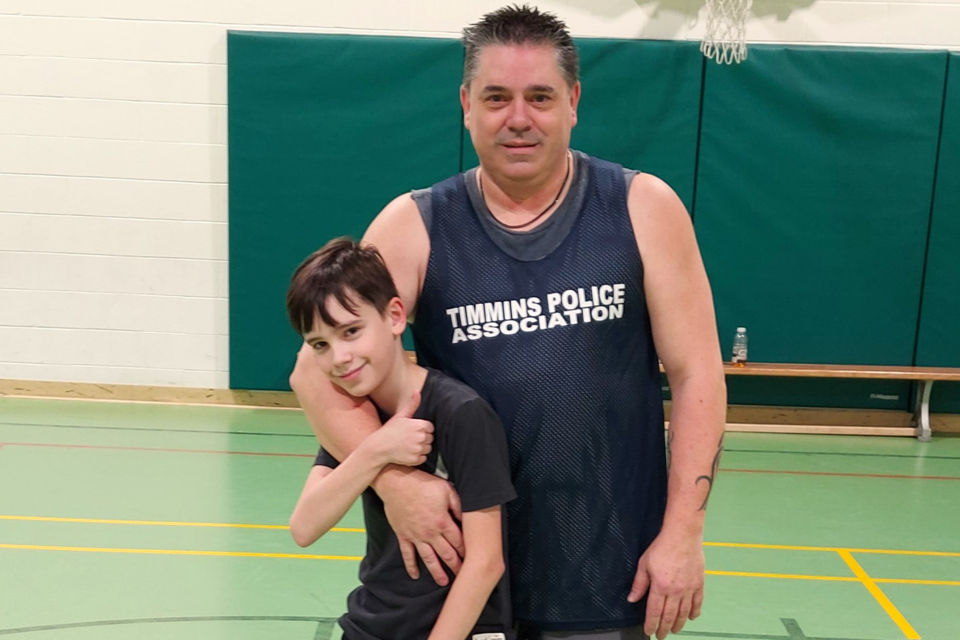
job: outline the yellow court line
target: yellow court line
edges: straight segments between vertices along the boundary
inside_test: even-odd
[[[230,557],[247,557],[349,561],[361,561],[363,557],[304,554],[211,551],[138,549],[34,545],[0,544],[0,549],[58,551],[131,554]],[[823,576],[792,574],[761,573],[707,570],[706,575],[722,576],[824,581],[853,582],[862,582],[861,577]],[[898,579],[872,579],[873,582],[896,584],[907,584],[960,586],[960,582]]]
[[[279,530],[288,530],[288,525],[245,524],[241,523],[213,523],[191,522],[135,520],[103,519],[0,515],[0,520],[71,523],[152,526],[227,528]],[[704,542],[705,547],[735,548],[777,550],[875,554],[946,557],[960,557],[960,552],[951,552],[854,548],[809,546],[713,542]],[[355,528],[337,527],[329,530],[333,532],[366,533],[365,528]]]
[[[894,550],[858,548],[804,546],[738,543],[703,542],[704,547],[740,548],[751,549],[784,550],[799,551],[834,552],[839,553],[843,552],[869,554],[906,555],[945,557],[960,557],[960,552],[917,551],[911,550]]]
[[[32,545],[0,544],[0,549],[62,551],[100,553],[164,555],[209,556],[230,557],[248,557],[271,558],[335,560],[350,561],[360,561],[363,557],[319,555],[271,553],[237,552],[182,550],[132,549],[114,548],[54,546]]]
[[[903,579],[885,579],[873,578],[873,581],[877,583],[899,584],[918,585],[954,586],[960,586],[960,581],[947,581],[925,580]]]
[[[899,550],[862,549],[849,548],[843,550],[853,553],[876,554],[901,555],[927,556],[944,557],[960,557],[960,552],[947,552],[925,551]]]
[[[841,557],[905,635],[908,640],[920,640],[921,637],[871,578],[848,551],[838,551]]]
[[[163,526],[186,527],[232,528],[253,529],[284,530],[290,529],[287,525],[274,525],[227,523],[174,522],[164,521],[121,520],[101,519],[75,518],[23,516],[0,515],[0,520],[48,522],[128,525]],[[329,531],[338,532],[364,533],[366,529],[356,528],[333,528]]]
[[[741,548],[758,549],[781,550],[810,551],[823,551],[838,552],[842,550],[841,548],[827,547],[803,546],[781,545],[744,543],[732,543],[704,542],[703,545],[709,547]]]
[[[860,582],[859,578],[839,576],[820,576],[792,574],[758,573],[727,571],[721,571],[707,570],[706,575],[742,577],[772,578],[798,580],[836,581],[845,582]]]

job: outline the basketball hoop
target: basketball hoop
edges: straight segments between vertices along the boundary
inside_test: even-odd
[[[742,62],[747,56],[745,40],[745,25],[747,14],[752,4],[752,0],[706,0],[707,14],[706,31],[700,49],[707,58],[715,59],[718,64],[730,64]]]

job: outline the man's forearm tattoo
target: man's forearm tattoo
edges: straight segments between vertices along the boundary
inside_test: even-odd
[[[711,493],[714,481],[718,471],[721,457],[723,452],[724,436],[722,435],[719,441],[716,453],[713,460],[710,474],[698,477],[695,484],[699,485],[701,481],[706,481],[707,485],[707,493],[703,502],[698,511],[705,511]]]
[[[671,455],[673,440],[674,442],[675,433],[672,429],[668,429],[667,436],[666,453],[667,467],[669,470],[671,463]]]

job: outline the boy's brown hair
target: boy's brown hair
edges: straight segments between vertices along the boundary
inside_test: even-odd
[[[318,313],[323,323],[331,327],[338,326],[325,307],[331,296],[348,311],[356,314],[358,302],[370,303],[382,316],[390,300],[399,295],[380,253],[372,246],[362,246],[352,238],[342,237],[330,241],[323,247],[309,256],[297,269],[292,277],[286,298],[287,314],[294,328],[302,337],[314,329],[314,317]]]

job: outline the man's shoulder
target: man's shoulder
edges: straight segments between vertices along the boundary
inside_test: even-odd
[[[635,176],[641,173],[640,170],[629,168],[616,162],[595,156],[593,156],[581,151],[574,150],[573,152],[578,155],[580,160],[594,164],[595,166],[606,167],[621,171],[628,189]]]

